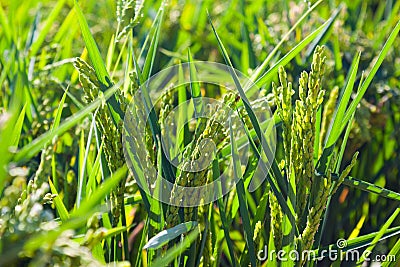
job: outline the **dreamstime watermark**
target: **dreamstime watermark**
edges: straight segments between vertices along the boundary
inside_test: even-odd
[[[339,260],[342,262],[357,262],[361,260],[368,262],[396,262],[396,255],[387,255],[381,254],[373,255],[371,250],[367,249],[361,252],[357,249],[353,249],[345,250],[347,246],[347,240],[343,239],[338,239],[335,247],[336,248],[332,247],[318,251],[316,250],[305,250],[301,252],[294,250],[287,251],[283,250],[270,250],[269,252],[266,244],[263,249],[258,251],[257,256],[258,260],[263,261],[270,260],[274,259],[281,262],[294,261],[300,261],[317,262],[326,259],[333,262]]]
[[[276,135],[272,113],[266,98],[259,98],[259,88],[239,71],[222,64],[207,62],[192,62],[172,66],[162,70],[143,83],[134,95],[125,115],[123,137],[124,154],[128,165],[137,183],[143,191],[160,201],[172,205],[184,207],[192,207],[210,203],[227,194],[240,179],[239,175],[231,175],[228,170],[233,170],[233,158],[240,161],[240,166],[246,166],[253,163],[254,173],[248,187],[250,193],[260,186],[266,177],[271,163],[274,157],[276,145]],[[184,138],[182,128],[187,126],[186,131],[193,122],[198,125],[202,118],[213,118],[217,123],[216,127],[222,127],[225,134],[229,137],[233,137],[237,146],[237,154],[232,158],[229,142],[225,144],[225,148],[218,147],[221,143],[214,143],[215,137],[202,139],[197,145],[199,156],[194,159],[190,153],[185,155],[185,148],[181,145]],[[256,117],[264,136],[258,146],[261,156],[257,162],[248,162],[251,151],[247,130],[242,117],[220,96],[230,92],[236,96],[242,109],[247,105],[251,107]],[[189,176],[191,181],[195,181],[201,177],[207,169],[211,169],[217,155],[220,162],[224,162],[225,166],[218,177],[213,177],[212,181],[198,186],[185,186],[173,182],[167,177],[175,177],[182,173]],[[162,114],[162,129],[154,121],[160,108],[160,101],[171,95],[175,96],[164,104],[170,105],[168,109],[168,114]],[[152,157],[164,163],[157,169],[151,162]],[[246,95],[240,95],[238,87],[242,88]],[[192,91],[197,89],[197,95],[191,95]],[[149,142],[155,142],[149,148]],[[199,82],[202,87],[196,87]],[[213,136],[214,132],[209,135]]]

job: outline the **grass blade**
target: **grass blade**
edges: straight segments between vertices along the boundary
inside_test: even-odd
[[[90,31],[89,27],[80,7],[77,1],[78,0],[74,0],[74,5],[75,9],[81,29],[82,33],[87,49],[89,56],[95,70],[97,78],[104,88],[100,88],[104,91],[108,88],[112,87],[112,83],[108,73],[106,67],[96,43]],[[113,119],[116,124],[124,117],[124,115],[114,95],[112,95],[107,103],[109,109]]]
[[[195,109],[196,115],[197,113],[196,118],[202,114],[203,107],[202,106],[200,85],[198,81],[197,75],[197,71],[194,63],[192,65],[193,59],[189,48],[188,53],[188,60],[190,71],[190,81],[191,97],[193,101]]]
[[[31,56],[35,56],[39,50],[51,28],[54,24],[55,20],[57,19],[61,12],[66,0],[61,0],[56,2],[57,4],[47,18],[41,31],[35,42],[34,42],[30,48],[30,54]]]
[[[318,164],[317,169],[319,173],[325,173],[326,171],[329,158],[334,148],[334,146],[343,130],[342,123],[344,123],[343,119],[345,112],[347,106],[353,89],[357,73],[359,63],[361,55],[359,52],[354,58],[352,63],[347,81],[339,102],[339,104],[332,118],[333,123],[328,131],[323,151]],[[347,123],[344,124],[347,125]]]
[[[233,67],[225,48],[215,29],[209,16],[209,20],[223,56],[226,63],[229,67],[230,72],[243,103],[246,110],[259,140],[260,140],[263,147],[264,153],[267,154],[270,152],[270,148],[268,146],[263,133],[261,132],[259,123],[252,109],[249,104],[247,97],[240,83],[236,74],[233,70]],[[283,179],[283,178],[275,161],[272,162],[272,170],[278,183],[280,186],[280,188],[276,186],[275,182],[271,178],[271,176],[267,175],[268,173],[262,160],[261,161],[261,167],[263,167],[264,173],[267,177],[269,183],[277,198],[279,203],[286,214],[287,214],[294,220],[293,209],[290,209],[284,198],[282,194],[285,190],[285,186],[287,189],[287,181]],[[248,131],[247,127],[245,127],[246,133],[250,140],[251,146],[254,152],[256,153],[259,160],[262,159],[261,155],[254,143]]]
[[[400,256],[400,239],[398,239],[398,240],[390,251],[387,255],[387,258],[395,256],[393,257],[396,259],[398,259]],[[391,266],[395,267],[397,263],[396,262],[386,261],[382,263],[382,267],[387,267]]]
[[[371,82],[382,63],[392,45],[397,37],[400,30],[400,19],[391,33],[388,38],[379,54],[377,59],[374,63],[371,70],[366,77],[364,82],[362,84],[360,89],[357,94],[355,98],[350,105],[344,116],[342,124],[342,129],[346,123],[350,120],[351,116],[355,111],[357,107],[364,95]]]
[[[299,43],[282,58],[267,71],[259,78],[254,82],[257,87],[253,87],[255,88],[259,88],[267,84],[271,81],[272,77],[276,75],[278,71],[279,66],[284,66],[288,63],[306,47],[313,40],[326,28],[329,27],[332,22],[332,21],[329,20],[315,30],[305,38]],[[253,91],[248,92],[251,94],[254,93],[254,88]]]
[[[400,208],[397,208],[384,224],[371,242],[371,243],[366,250],[372,252],[376,245],[384,235],[387,230],[388,230],[390,226],[396,218],[400,213]],[[365,262],[366,256],[367,255],[363,254],[361,260],[360,258],[356,265],[361,265],[364,260]]]
[[[187,233],[193,229],[197,226],[197,222],[193,221],[188,222],[182,223],[171,228],[166,230],[164,230],[159,233],[155,236],[151,238],[143,248],[144,249],[157,249],[168,243],[170,241],[178,237],[183,234]]]
[[[142,73],[143,78],[147,80],[148,79],[150,78],[152,69],[154,64],[155,58],[157,52],[158,42],[159,44],[160,31],[163,19],[164,13],[164,6],[163,2],[159,10],[159,16],[157,16],[158,19],[155,25],[155,33],[151,40],[150,47],[148,51]]]
[[[68,220],[69,218],[69,214],[65,206],[58,193],[51,180],[49,178],[49,183],[52,194],[56,194],[57,196],[52,200],[54,200],[54,204],[56,208],[62,222],[64,222]]]
[[[245,231],[244,235],[249,253],[251,265],[255,267],[256,265],[256,254],[253,239],[252,241],[253,235],[253,230],[251,226],[247,204],[245,188],[244,187],[243,179],[241,171],[241,166],[235,139],[233,132],[231,118],[229,121],[230,132],[231,148],[233,164],[233,169],[234,179],[238,181],[236,185],[237,192],[239,203],[239,208],[240,212],[243,222],[243,226]]]
[[[54,122],[51,128],[52,131],[57,128],[58,128],[61,120],[62,113],[64,106],[65,100],[68,93],[68,89],[66,89],[58,106],[56,115],[54,119]]]
[[[19,115],[17,120],[15,124],[12,136],[13,136],[13,140],[11,143],[12,146],[17,147],[20,139],[22,129],[25,117],[26,104],[25,104]]]
[[[254,82],[260,78],[262,74],[262,73],[266,71],[268,65],[274,56],[275,56],[279,49],[282,45],[293,32],[310,14],[323,0],[319,0],[302,15],[301,17],[291,28],[282,38],[280,41],[268,55],[267,57],[260,66],[256,69],[254,73],[251,77],[250,79]]]
[[[365,181],[361,180],[349,176],[348,175],[343,182],[343,184],[368,192],[390,199],[398,201],[400,201],[400,193],[395,192],[381,187],[374,184],[369,183]],[[336,175],[332,175],[333,180],[334,179],[338,179]]]
[[[238,265],[234,250],[234,246],[231,238],[230,237],[230,225],[228,222],[227,215],[225,210],[225,206],[223,200],[223,198],[218,198],[217,202],[218,204],[222,226],[225,236],[224,235],[227,244],[232,265],[234,267],[238,266]],[[219,160],[215,159],[212,166],[213,170],[213,174],[214,182],[217,178],[218,179],[220,171],[218,161]],[[222,193],[221,183],[218,183],[219,196],[223,194]]]

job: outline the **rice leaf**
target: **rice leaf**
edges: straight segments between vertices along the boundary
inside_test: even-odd
[[[224,236],[225,239],[228,247],[229,253],[229,255],[231,259],[231,263],[233,267],[239,266],[235,254],[234,249],[234,245],[231,238],[230,237],[230,226],[225,209],[225,205],[224,204],[223,199],[222,197],[217,200],[223,230],[225,235]],[[215,182],[217,178],[218,179],[220,172],[218,161],[218,159],[214,159],[213,162],[212,168],[213,172],[213,179]],[[219,182],[217,183],[219,195],[223,194],[222,193],[222,190],[221,183]]]
[[[266,71],[268,65],[274,56],[275,56],[279,49],[282,45],[298,26],[308,17],[311,13],[323,0],[319,0],[303,14],[284,36],[282,38],[279,42],[274,48],[268,55],[267,57],[262,63],[255,71],[252,75],[250,79],[254,82],[260,78],[262,74]]]
[[[390,199],[398,201],[400,201],[400,193],[396,192],[386,189],[374,184],[369,183],[365,181],[354,178],[350,176],[347,176],[343,182],[343,184],[368,192]],[[338,179],[336,175],[332,175],[333,180],[334,179]]]
[[[47,18],[37,38],[34,42],[30,48],[30,54],[31,56],[35,56],[39,50],[51,28],[54,24],[55,20],[57,19],[61,12],[66,0],[61,0],[56,2],[57,4]]]
[[[387,258],[395,257],[395,259],[398,259],[400,256],[400,239],[398,239],[394,246],[392,248],[387,255]],[[391,262],[393,261],[386,261],[382,263],[382,267],[387,267],[391,266],[395,267],[397,263],[395,262],[397,261]]]
[[[355,111],[357,106],[360,102],[378,70],[391,47],[397,37],[400,30],[400,21],[399,19],[396,25],[390,34],[382,49],[379,54],[377,59],[374,63],[371,70],[366,77],[359,90],[355,98],[350,105],[345,114],[342,123],[342,129],[346,123],[346,122],[350,120],[351,116]]]
[[[69,218],[69,214],[65,206],[58,193],[51,180],[50,178],[49,180],[49,184],[52,194],[56,194],[56,197],[52,200],[54,200],[54,204],[56,208],[62,222],[64,222],[68,220]]]
[[[245,188],[244,187],[243,179],[241,171],[241,166],[239,157],[232,126],[232,121],[233,120],[229,119],[229,120],[231,147],[233,165],[233,169],[234,179],[238,181],[236,185],[239,203],[239,208],[241,216],[243,221],[243,226],[246,234],[244,234],[248,250],[249,250],[249,254],[251,265],[255,267],[257,262],[256,258],[256,254],[253,240],[252,239],[254,234],[251,226],[247,204]]]
[[[209,20],[223,56],[226,63],[230,68],[229,69],[232,77],[243,103],[245,108],[252,123],[258,138],[261,142],[264,153],[268,154],[268,152],[270,149],[267,144],[264,134],[261,132],[259,123],[253,112],[252,108],[248,104],[249,102],[245,93],[240,83],[236,74],[233,70],[233,67],[225,48],[215,29],[209,16]],[[293,209],[290,209],[283,196],[282,193],[285,189],[285,183],[287,186],[287,181],[283,180],[283,178],[277,166],[275,161],[272,162],[272,170],[280,186],[280,188],[276,186],[275,182],[271,178],[271,176],[267,175],[267,172],[261,159],[261,166],[263,167],[264,173],[267,177],[269,183],[277,198],[279,203],[284,211],[286,213],[292,218],[294,218]],[[254,143],[250,136],[250,141],[252,149],[256,154],[259,160],[261,158],[261,155]],[[248,129],[245,126],[246,134],[249,137],[250,135]]]
[[[395,219],[396,219],[400,212],[400,208],[397,208],[393,213],[386,221],[371,242],[371,243],[366,250],[372,252],[376,245],[381,239],[389,228]],[[361,265],[364,260],[365,262],[367,254],[366,256],[364,253],[357,263],[359,265]]]
[[[58,128],[61,120],[62,113],[64,106],[65,100],[68,92],[68,88],[67,88],[64,93],[60,102],[58,106],[56,115],[54,119],[53,126],[52,124],[51,130]]]
[[[265,85],[269,83],[273,77],[277,74],[279,66],[284,66],[288,63],[297,55],[313,40],[317,37],[319,33],[323,31],[325,28],[329,27],[332,22],[332,21],[328,20],[327,21],[307,36],[283,57],[277,62],[267,71],[259,78],[253,83],[258,87],[250,88],[254,90],[249,91],[249,94],[253,94],[255,89],[256,88],[260,88]]]
[[[344,114],[350,98],[354,85],[356,77],[361,54],[359,52],[354,58],[351,67],[349,71],[349,75],[344,90],[342,91],[338,106],[335,111],[332,118],[333,123],[328,131],[323,151],[318,163],[317,167],[318,173],[324,173],[327,168],[328,160],[333,150],[334,146],[342,132],[342,126],[343,122],[346,126],[347,123],[343,121]]]
[[[190,80],[191,98],[193,101],[195,109],[196,114],[197,113],[196,117],[200,116],[202,114],[203,106],[202,108],[201,95],[200,84],[199,84],[197,76],[197,71],[194,63],[192,63],[193,59],[189,48],[188,53],[188,61],[190,73]]]
[[[14,127],[13,134],[12,133],[13,140],[11,143],[12,146],[17,147],[20,139],[22,129],[25,117],[26,104],[25,104],[20,113]]]
[[[157,249],[168,243],[170,241],[178,237],[179,236],[188,232],[195,228],[197,226],[197,222],[193,221],[189,221],[191,222],[187,222],[179,224],[171,228],[162,231],[155,236],[151,238],[143,248],[144,249]]]
[[[155,27],[155,33],[151,40],[150,46],[146,56],[145,63],[143,67],[142,74],[143,78],[146,80],[150,78],[152,69],[154,65],[155,57],[156,55],[159,42],[160,35],[160,31],[162,24],[164,13],[164,8],[163,3],[159,10],[159,18],[157,15],[157,21],[154,27]]]
[[[89,197],[96,187],[96,177],[99,175],[101,162],[101,158],[104,142],[103,140],[102,142],[99,149],[92,169],[90,173],[87,181],[86,190],[86,197]]]
[[[112,87],[112,83],[109,76],[106,67],[96,43],[90,31],[89,27],[80,7],[77,0],[74,0],[74,5],[83,36],[87,49],[89,56],[95,70],[97,78],[104,88],[101,88],[103,92],[108,88]],[[124,115],[114,95],[111,95],[109,101],[107,104],[115,124],[117,124],[124,116]]]

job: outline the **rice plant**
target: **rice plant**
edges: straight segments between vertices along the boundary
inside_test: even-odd
[[[392,1],[262,1],[156,1],[124,0],[110,1],[31,0],[27,1],[0,1],[0,213],[0,266],[377,266],[398,266],[400,258],[399,191],[400,84],[399,59],[400,2]]]

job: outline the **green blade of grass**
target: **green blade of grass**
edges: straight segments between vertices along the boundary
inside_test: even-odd
[[[341,94],[341,99],[340,97],[339,103],[332,118],[333,123],[328,132],[326,136],[326,140],[322,154],[317,165],[318,172],[323,173],[326,171],[329,158],[339,137],[342,132],[342,123],[344,123],[343,119],[345,112],[347,106],[353,89],[356,77],[361,54],[362,53],[357,53],[353,60],[349,73],[345,87]],[[347,125],[347,123],[344,124]]]
[[[15,124],[12,136],[13,141],[11,143],[12,146],[17,147],[20,139],[22,129],[25,117],[26,104],[25,104],[21,111]]]
[[[99,174],[101,162],[101,158],[104,142],[103,140],[98,150],[98,152],[91,172],[87,181],[86,190],[86,197],[90,197],[91,193],[92,192],[93,192],[96,186],[96,178]]]
[[[107,52],[106,61],[106,69],[110,71],[112,62],[115,49],[116,42],[115,41],[115,35],[113,34],[110,40],[109,45]]]
[[[231,75],[244,105],[258,138],[261,142],[261,144],[265,154],[269,154],[267,153],[270,152],[270,148],[268,147],[267,142],[263,133],[261,132],[259,123],[250,105],[246,95],[242,87],[234,70],[231,62],[224,46],[219,36],[215,29],[210,17],[209,16],[209,20],[223,56],[226,63],[230,68]],[[275,183],[268,174],[268,172],[266,169],[260,153],[254,143],[246,126],[245,128],[246,134],[250,140],[251,146],[253,150],[256,154],[259,160],[261,159],[261,165],[270,185],[276,196],[280,205],[286,214],[293,219],[290,221],[294,221],[294,216],[293,209],[290,208],[286,202],[282,192],[288,192],[284,189],[287,188],[287,181],[283,179],[280,171],[275,161],[272,162],[271,167],[277,181],[278,181],[279,187],[277,187]]]
[[[225,204],[224,206],[223,198],[222,197],[217,199],[217,201],[219,209],[222,226],[225,236],[225,239],[228,247],[229,255],[231,259],[231,263],[233,267],[239,266],[235,254],[234,249],[234,245],[231,238],[230,237],[230,226],[225,209]],[[212,167],[213,173],[213,179],[214,181],[219,178],[220,171],[219,166],[218,159],[214,159]],[[219,191],[219,195],[222,195],[222,189],[220,181],[219,183],[218,181],[217,186]]]
[[[400,208],[397,208],[393,213],[385,222],[379,231],[371,242],[372,243],[368,246],[367,251],[370,251],[372,254],[372,252],[376,245],[384,235],[385,233],[389,228],[393,222],[397,217],[400,213]],[[366,260],[366,256],[364,253],[357,263],[358,267],[359,266]]]
[[[104,63],[97,45],[90,31],[89,27],[77,0],[74,0],[74,4],[75,10],[81,29],[82,33],[87,49],[89,56],[91,60],[98,79],[101,83],[107,86],[110,86],[110,81],[108,80],[109,76],[106,67]]]
[[[140,251],[142,251],[147,239],[147,235],[146,234],[142,234],[139,246],[137,255],[134,266],[137,267],[145,266],[149,263],[147,262],[142,262],[142,253],[141,255]],[[143,228],[143,233],[146,233],[148,230],[149,223],[149,219],[148,214]]]
[[[87,49],[89,56],[95,70],[97,78],[104,88],[100,88],[104,91],[108,88],[112,87],[112,83],[108,73],[106,67],[96,43],[90,31],[89,27],[77,0],[74,0],[74,5],[83,36]],[[114,95],[112,95],[107,103],[109,109],[115,124],[116,124],[125,116],[121,109]]]
[[[79,175],[78,180],[77,199],[76,204],[78,208],[81,204],[81,200],[86,197],[86,191],[88,175],[87,174],[88,159],[90,148],[91,143],[92,145],[93,132],[95,131],[93,131],[96,126],[95,118],[97,114],[97,109],[96,112],[93,114],[92,121],[89,131],[85,148],[84,141],[84,133],[82,130],[82,137],[80,141],[79,148],[80,146],[79,153]]]
[[[56,208],[62,222],[66,222],[69,218],[69,214],[64,204],[59,195],[50,178],[49,179],[49,184],[52,194],[56,194],[56,197],[52,200],[54,200],[54,204]]]
[[[355,98],[350,105],[345,114],[342,123],[342,130],[346,124],[350,119],[352,115],[355,111],[357,107],[360,102],[378,70],[391,47],[397,37],[400,30],[400,20],[399,20],[389,36],[378,56],[377,60],[374,63],[371,70],[366,77],[362,85]]]
[[[279,66],[284,66],[288,63],[306,47],[313,40],[326,28],[330,26],[330,24],[334,22],[331,20],[327,20],[327,21],[311,33],[299,43],[275,64],[259,78],[254,82],[257,87],[256,87],[251,91],[249,91],[250,95],[254,93],[255,88],[259,88],[269,83],[273,77],[273,76],[277,74]]]
[[[142,73],[143,78],[147,80],[148,79],[150,78],[152,69],[154,64],[155,58],[157,51],[160,35],[160,31],[163,19],[164,13],[164,7],[162,3],[161,6],[159,10],[159,17],[157,16],[158,19],[155,25],[155,33],[151,41],[149,50],[148,51]]]
[[[241,21],[241,25],[240,26],[242,42],[241,59],[241,63],[242,71],[246,74],[249,68],[254,68],[255,62],[255,55],[249,34],[248,24],[246,20],[245,7],[246,5],[244,0],[240,0],[239,5],[240,13],[243,18]]]
[[[163,229],[164,225],[164,219],[163,215],[162,204],[156,199],[152,199],[150,209],[151,213],[150,220],[150,224],[155,230],[156,231],[160,231]],[[157,180],[155,184],[154,195],[159,196],[161,200],[161,193],[162,195],[161,188],[162,164],[162,151],[160,148],[157,152],[157,158],[158,176]],[[157,140],[159,148],[161,146],[160,144],[160,140]],[[149,234],[153,236],[153,231],[150,231]]]
[[[103,240],[107,238],[113,237],[122,233],[128,230],[135,225],[133,224],[129,226],[121,226],[112,228],[107,230],[99,239],[99,241]]]
[[[31,56],[35,56],[39,50],[51,28],[58,17],[59,16],[66,1],[67,0],[61,0],[56,2],[57,4],[47,18],[38,37],[37,38],[30,48],[30,54]]]
[[[291,28],[282,38],[280,41],[268,55],[266,59],[263,62],[256,70],[250,79],[254,82],[260,78],[262,74],[262,73],[266,71],[268,65],[279,49],[286,40],[293,32],[310,14],[323,0],[319,0],[302,15],[301,17]]]
[[[239,203],[239,208],[241,216],[243,221],[243,225],[245,232],[245,238],[248,250],[249,250],[249,254],[251,265],[255,267],[257,262],[255,248],[254,243],[252,239],[254,234],[251,226],[247,204],[245,188],[244,187],[243,179],[241,171],[241,165],[236,144],[232,126],[232,121],[230,118],[229,121],[230,137],[231,143],[231,147],[233,166],[233,172],[235,181],[238,181],[236,185],[237,192]]]
[[[68,88],[67,88],[64,93],[60,102],[58,106],[56,115],[54,119],[53,126],[52,124],[51,131],[52,131],[57,128],[58,128],[61,120],[62,113],[64,106],[65,100],[68,92]]]
[[[201,100],[201,94],[200,85],[198,81],[197,75],[197,71],[194,63],[192,63],[193,59],[189,48],[188,53],[188,61],[190,73],[190,81],[191,97],[193,101],[194,107],[195,107],[196,117],[200,116],[202,113],[203,108]]]
[[[400,193],[395,192],[381,187],[377,185],[369,183],[365,181],[354,178],[348,175],[342,183],[351,187],[365,191],[371,193],[376,194],[383,197],[397,201],[400,201]],[[332,175],[332,178],[337,179],[337,175]]]
[[[322,107],[321,105],[318,109],[316,116],[315,128],[315,132],[314,149],[314,163],[315,165],[318,160],[319,152],[319,145],[321,141],[320,138],[321,127],[322,113]]]
[[[9,163],[12,159],[12,154],[9,148],[12,144],[13,139],[9,137],[14,133],[14,128],[15,124],[18,119],[22,105],[22,96],[23,84],[18,74],[15,84],[14,93],[11,101],[10,106],[7,117],[4,117],[5,121],[4,125],[0,129],[0,155],[2,155],[0,158],[0,195],[1,195],[6,184],[6,178],[9,177],[7,168]]]
[[[130,34],[128,39],[127,37],[123,43],[117,58],[114,64],[114,67],[111,73],[111,78],[113,78],[114,77],[116,72],[118,69],[120,63],[123,57],[125,50],[126,52],[126,47],[129,42],[130,42],[131,36]]]
[[[397,259],[400,257],[400,239],[398,239],[398,240],[392,248],[387,255],[387,258],[394,256],[396,260]],[[382,263],[382,267],[387,267],[391,266],[395,267],[397,263],[396,262],[386,261]]]
[[[186,125],[187,117],[186,110],[182,109],[179,109],[179,113],[177,125],[178,134],[176,142],[175,153],[175,155],[178,155],[184,149],[185,145],[185,141],[189,139],[189,128],[187,124]],[[178,91],[178,106],[186,102],[187,97],[186,92],[183,69],[181,64],[179,64],[178,71],[178,83],[179,85],[177,89]]]

